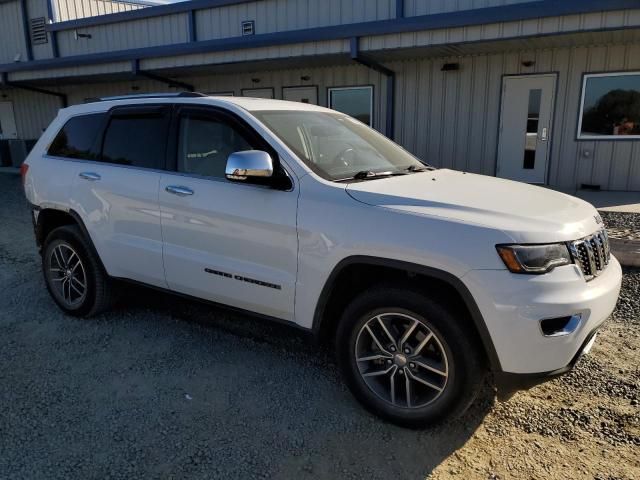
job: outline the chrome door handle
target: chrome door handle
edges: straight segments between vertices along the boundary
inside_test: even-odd
[[[548,129],[549,128],[545,127],[542,129],[541,138],[540,140],[543,142],[546,142],[548,139]]]
[[[101,179],[101,177],[99,174],[91,172],[81,172],[79,175],[80,178],[90,181],[97,181]]]
[[[194,194],[194,191],[187,187],[181,186],[168,186],[164,189],[169,193],[180,196],[189,196]]]

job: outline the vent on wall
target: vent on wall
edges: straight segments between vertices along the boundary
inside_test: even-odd
[[[243,21],[241,24],[242,36],[248,35],[254,35],[255,33],[255,23],[252,19],[251,21]]]
[[[43,17],[36,18],[30,19],[31,41],[33,45],[45,44],[48,43],[48,39],[46,30],[45,25],[45,18]]]

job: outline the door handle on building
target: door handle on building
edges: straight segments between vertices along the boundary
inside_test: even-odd
[[[101,179],[101,177],[99,174],[91,172],[81,172],[79,175],[80,178],[90,181],[97,181]]]
[[[545,126],[542,130],[540,141],[545,142],[548,140],[548,128],[546,127]]]

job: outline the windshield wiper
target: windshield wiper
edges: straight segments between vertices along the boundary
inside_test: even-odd
[[[375,179],[375,178],[395,176],[402,175],[406,175],[406,172],[390,171],[376,172],[369,170],[363,170],[356,173],[348,179],[362,180]]]
[[[436,170],[432,167],[427,165],[421,166],[416,165],[412,165],[407,168],[404,170],[413,173],[418,172],[422,172]]]

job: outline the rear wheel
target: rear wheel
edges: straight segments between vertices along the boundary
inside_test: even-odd
[[[76,316],[91,316],[109,308],[111,296],[111,282],[96,255],[78,227],[66,225],[55,229],[46,237],[42,255],[42,266],[46,284],[49,292],[56,303],[65,313]]]
[[[476,396],[486,374],[481,352],[471,338],[471,334],[464,321],[453,310],[416,291],[394,287],[379,287],[361,294],[345,310],[337,331],[336,346],[339,365],[347,384],[354,395],[366,408],[376,414],[402,426],[419,427],[438,422],[464,412]]]

